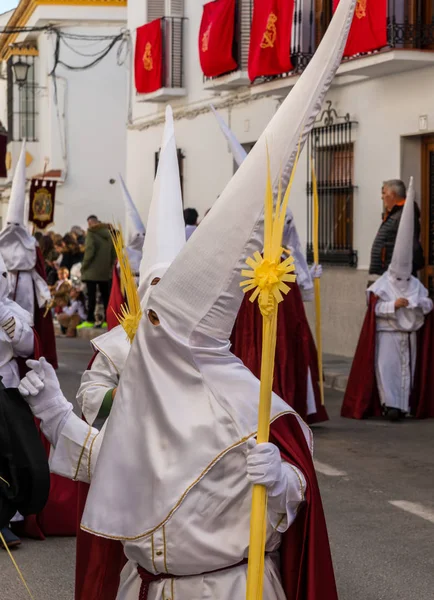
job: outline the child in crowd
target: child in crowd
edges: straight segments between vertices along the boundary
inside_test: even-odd
[[[66,333],[66,337],[76,337],[77,333],[76,327],[82,322],[86,320],[85,298],[83,292],[75,287],[70,288],[70,305],[62,307],[62,312],[58,314],[58,320],[61,327],[62,333]]]

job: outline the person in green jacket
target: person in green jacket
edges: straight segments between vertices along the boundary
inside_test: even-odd
[[[88,229],[86,237],[84,256],[81,269],[81,277],[83,282],[87,284],[88,305],[87,320],[80,325],[79,328],[89,328],[95,325],[96,292],[98,286],[104,307],[104,321],[103,326],[106,326],[105,320],[106,320],[105,314],[109,300],[113,266],[116,259],[116,255],[108,224],[101,223],[95,215],[92,215],[87,218],[88,224]]]

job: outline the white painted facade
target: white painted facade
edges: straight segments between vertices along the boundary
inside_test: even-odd
[[[27,149],[33,159],[27,170],[27,178],[43,172],[45,163],[47,171],[61,171],[57,186],[54,230],[63,234],[74,225],[86,226],[86,217],[94,213],[103,221],[124,221],[124,209],[117,174],[125,172],[127,104],[127,77],[128,61],[118,65],[117,53],[119,42],[99,64],[87,70],[70,70],[58,64],[55,81],[50,75],[54,62],[55,35],[44,32],[31,33],[31,40],[35,38],[39,56],[35,58],[36,104],[36,141],[27,143]],[[68,33],[89,36],[115,36],[126,26],[126,7],[110,5],[91,6],[79,0],[74,5],[38,5],[27,22],[26,27],[40,26],[49,23]],[[78,55],[75,50],[90,54],[107,47],[108,41],[68,40],[74,51],[61,42],[61,60],[68,65],[77,67],[89,63],[93,58]],[[12,159],[11,177],[19,154],[20,141],[13,141],[8,146]],[[30,34],[20,34],[15,43],[30,40]],[[7,209],[7,191],[3,196],[2,211],[4,217]],[[14,130],[14,140],[20,137]],[[4,95],[0,102],[0,111],[4,100]]]
[[[434,53],[415,50],[395,50],[353,60],[342,65],[328,98],[339,114],[349,113],[352,120],[358,123],[354,131],[354,182],[356,186],[354,202],[354,248],[358,254],[358,268],[342,267],[326,267],[322,281],[324,322],[324,351],[330,353],[351,356],[354,352],[365,310],[365,293],[372,242],[381,222],[381,184],[386,179],[415,177],[419,202],[421,186],[421,136],[434,132]],[[207,105],[212,101],[227,121],[241,143],[251,143],[256,141],[277,109],[280,101],[297,81],[296,77],[224,91],[206,89],[198,58],[198,34],[202,12],[201,3],[185,2],[184,68],[186,95],[170,102],[174,109],[177,144],[184,154],[184,203],[186,207],[195,207],[202,217],[221,192],[233,173],[233,161],[227,145]],[[136,96],[133,90],[133,121],[129,124],[127,147],[127,177],[130,190],[145,217],[151,196],[155,165],[154,157],[160,146],[165,103],[149,102],[150,98]],[[295,216],[301,240],[305,243],[307,231],[306,160],[305,154],[301,158],[290,202]],[[146,3],[141,0],[128,0],[128,26],[133,32],[146,22]],[[312,306],[307,309],[311,317]]]

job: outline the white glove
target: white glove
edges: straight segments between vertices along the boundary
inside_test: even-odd
[[[27,360],[26,365],[31,369],[22,380],[18,388],[21,394],[27,401],[35,417],[41,420],[41,430],[53,446],[56,446],[60,434],[66,421],[73,409],[72,404],[68,402],[62,393],[58,379],[52,366],[47,362],[45,358],[41,358],[39,361],[33,360]]]
[[[268,494],[268,514],[271,525],[280,532],[286,531],[296,517],[299,505],[304,500],[306,484],[303,474],[297,469],[282,460],[279,449],[272,443],[257,444],[255,439],[249,439],[247,443],[248,452],[247,457],[247,479],[252,483],[266,486]]]
[[[310,269],[310,274],[312,279],[320,278],[322,275],[323,270],[321,265],[314,264]]]
[[[282,479],[282,461],[279,449],[273,443],[265,443],[257,444],[255,438],[250,438],[247,443],[248,450],[247,459],[247,475],[248,479],[252,484],[263,485],[268,488],[269,494],[272,490],[274,492],[276,487],[281,487]]]

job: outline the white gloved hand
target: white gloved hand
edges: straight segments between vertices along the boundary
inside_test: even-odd
[[[269,493],[273,492],[273,496],[277,486],[281,488],[282,474],[282,461],[279,449],[273,443],[265,443],[257,444],[255,438],[250,438],[247,443],[248,452],[247,457],[247,476],[249,481],[255,485],[263,485],[268,488]]]
[[[322,265],[316,264],[314,264],[310,269],[310,274],[312,279],[320,278],[322,275],[323,270]]]
[[[27,360],[26,364],[30,370],[22,380],[18,388],[21,394],[27,401],[35,417],[41,420],[41,429],[51,444],[55,446],[65,423],[73,408],[71,403],[68,402],[62,393],[58,379],[52,366],[47,362],[45,358],[41,358],[39,361],[33,360]]]
[[[277,531],[282,532],[286,531],[296,517],[300,503],[304,501],[306,482],[302,473],[295,467],[283,461],[278,447],[271,443],[257,444],[255,439],[249,439],[247,443],[248,452],[247,457],[247,477],[252,483],[266,486],[268,494],[268,516],[271,524]]]

